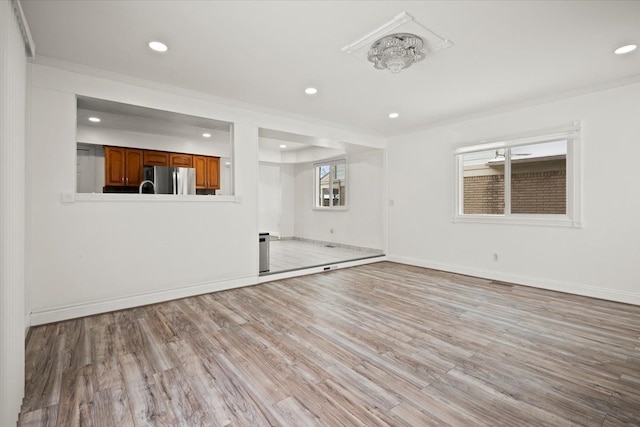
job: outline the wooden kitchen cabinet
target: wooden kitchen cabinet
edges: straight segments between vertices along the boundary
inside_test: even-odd
[[[169,153],[169,166],[176,167],[193,167],[193,155],[188,154],[176,153]]]
[[[160,151],[144,150],[143,157],[143,166],[169,166],[169,153],[167,152]]]
[[[119,147],[110,147],[104,146],[105,158],[105,186],[119,186],[124,185],[125,171],[125,166],[126,158],[125,153],[126,149]]]
[[[142,182],[143,170],[143,150],[118,147],[113,147],[105,146],[105,186],[137,186]]]
[[[219,157],[201,156],[193,155],[193,165],[196,170],[196,189],[220,189],[220,161]]]
[[[207,157],[207,169],[206,173],[207,179],[207,188],[214,189],[220,189],[220,157]]]

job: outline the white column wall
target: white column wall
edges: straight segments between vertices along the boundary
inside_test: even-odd
[[[273,163],[260,162],[259,167],[258,193],[259,203],[259,210],[258,215],[260,232],[267,232],[273,235],[280,235],[280,225],[282,214],[282,209],[281,190],[282,186],[281,181],[281,165]]]
[[[15,15],[10,1],[2,0],[0,4],[0,217],[0,425],[5,426],[15,425],[24,396],[25,280],[25,130],[26,78],[27,74],[25,48]]]
[[[283,237],[294,237],[294,218],[295,200],[294,195],[295,191],[294,182],[294,164],[282,164],[280,168],[281,195],[280,235]]]
[[[294,193],[294,165],[290,164],[279,163],[261,162],[259,168],[259,231],[266,232],[282,237],[290,237],[294,236],[294,208],[295,204]]]

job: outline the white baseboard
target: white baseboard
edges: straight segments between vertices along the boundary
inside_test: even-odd
[[[127,296],[119,298],[107,299],[32,311],[29,324],[33,326],[113,311],[152,304],[198,295],[213,292],[254,285],[258,283],[257,275],[216,282],[204,283],[180,288]]]
[[[25,334],[33,326],[76,318],[183,298],[213,292],[243,287],[282,279],[324,272],[328,268],[333,270],[386,261],[394,262],[473,276],[539,288],[638,305],[640,305],[640,293],[627,292],[573,283],[468,267],[400,256],[388,255],[348,262],[329,264],[317,267],[263,276],[251,276],[222,281],[199,284],[186,287],[123,297],[70,305],[34,311],[25,317]]]
[[[276,280],[323,272],[327,266],[331,269],[344,268],[384,261],[386,257],[379,257],[335,264],[265,276],[251,276],[217,282],[198,284],[180,288],[127,296],[119,298],[107,299],[32,311],[30,316],[25,317],[26,327],[39,325],[119,310],[163,302],[208,293],[243,287]]]
[[[307,275],[319,273],[329,270],[333,270],[346,268],[368,264],[380,262],[387,260],[386,256],[378,256],[380,257],[367,258],[353,261],[336,263],[331,263],[326,265],[303,269],[271,274],[259,277],[259,283],[263,283],[273,281],[280,280]]]
[[[572,294],[631,304],[636,305],[640,305],[640,293],[628,292],[574,283],[520,275],[491,270],[487,270],[464,266],[437,262],[433,261],[401,256],[387,255],[387,260],[393,262],[461,274],[527,286]]]

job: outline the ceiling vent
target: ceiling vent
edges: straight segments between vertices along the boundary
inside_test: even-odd
[[[396,73],[423,59],[427,55],[436,51],[453,46],[453,42],[439,35],[417,22],[413,16],[406,12],[402,12],[389,22],[352,43],[343,47],[342,51],[373,63],[374,67],[378,69],[388,69],[392,72]]]

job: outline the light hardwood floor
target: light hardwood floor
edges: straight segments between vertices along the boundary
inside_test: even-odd
[[[365,250],[336,246],[330,246],[320,243],[297,240],[272,240],[270,243],[270,271],[266,274],[293,270],[354,260],[377,256],[381,256],[384,252],[380,250]]]
[[[172,426],[313,426],[318,425],[341,426],[605,426],[640,425],[640,307],[575,296],[384,262],[334,271],[32,328],[26,346],[26,397],[19,425]]]

